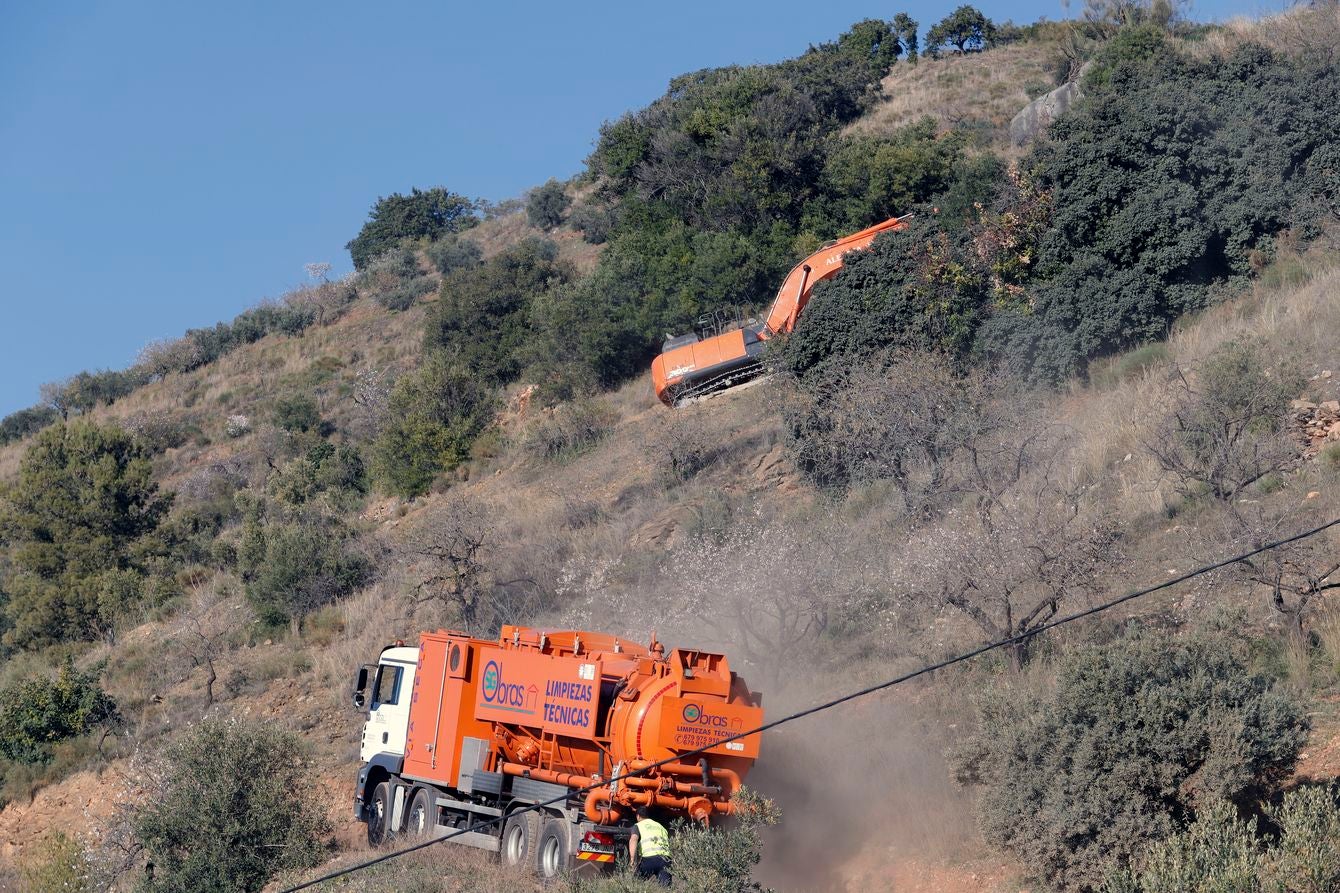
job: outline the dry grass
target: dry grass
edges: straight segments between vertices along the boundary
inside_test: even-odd
[[[587,244],[578,230],[566,225],[547,232],[531,225],[524,211],[518,211],[483,222],[466,232],[465,237],[478,243],[486,260],[529,237],[549,239],[557,245],[560,259],[572,263],[581,274],[588,274],[596,267],[603,246]]]
[[[884,99],[850,127],[849,132],[885,135],[929,115],[947,128],[985,122],[993,148],[1003,151],[1009,148],[1008,125],[1013,116],[1037,96],[1055,86],[1051,72],[1052,49],[1048,43],[1031,40],[975,54],[945,56],[939,60],[922,58],[914,65],[899,62],[883,82]]]
[[[1259,18],[1235,17],[1224,23],[1222,27],[1207,34],[1203,40],[1185,44],[1190,51],[1202,57],[1223,56],[1244,43],[1251,42],[1261,44],[1285,55],[1320,54],[1332,61],[1340,51],[1335,42],[1335,35],[1340,32],[1340,5],[1333,3],[1300,4],[1279,13]]]
[[[1195,367],[1222,344],[1240,337],[1267,345],[1267,349],[1294,357],[1309,377],[1334,369],[1337,377],[1316,379],[1311,385],[1314,398],[1325,400],[1340,398],[1340,346],[1331,334],[1340,326],[1340,258],[1320,244],[1304,254],[1285,252],[1249,291],[1178,325],[1159,355],[1146,365],[1135,364],[1127,377],[1107,387],[1076,387],[1059,407],[1059,416],[1078,433],[1082,460],[1093,479],[1109,477],[1115,482],[1121,516],[1128,521],[1150,512],[1161,513],[1169,506],[1173,493],[1144,445],[1167,403],[1167,377],[1173,363],[1185,368]],[[1108,366],[1120,366],[1119,358]]]
[[[452,845],[438,846],[328,883],[320,889],[331,891],[360,891],[364,893],[496,893],[531,893],[545,888],[534,876],[505,868],[486,852]],[[266,887],[266,891],[275,891],[380,854],[364,846],[350,847],[338,859],[311,871],[291,874],[279,878]]]
[[[159,477],[169,489],[192,470],[227,463],[254,446],[258,433],[231,440],[224,432],[229,416],[246,415],[255,433],[264,427],[276,397],[299,392],[315,398],[324,418],[340,429],[351,428],[360,409],[350,397],[359,373],[375,368],[393,379],[418,365],[424,306],[391,314],[366,297],[355,303],[343,317],[330,325],[312,327],[296,338],[274,333],[189,373],[175,373],[139,389],[113,404],[93,410],[88,417],[99,422],[122,422],[135,416],[164,414],[200,430],[185,445],[167,451],[158,462]],[[28,440],[0,447],[0,481],[15,476]]]

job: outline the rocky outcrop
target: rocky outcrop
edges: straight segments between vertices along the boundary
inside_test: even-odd
[[[1080,82],[1086,66],[1077,78],[1055,89],[1032,102],[1014,116],[1009,127],[1010,142],[1016,146],[1021,146],[1032,140],[1044,129],[1083,95]]]
[[[1314,458],[1329,444],[1340,442],[1340,401],[1333,400],[1316,403],[1304,400],[1295,400],[1292,404],[1292,412],[1290,428],[1305,460]],[[1332,375],[1328,370],[1324,375],[1328,379]]]

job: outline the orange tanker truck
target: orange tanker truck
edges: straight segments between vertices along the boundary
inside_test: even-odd
[[[655,639],[647,646],[605,634],[581,631],[548,631],[505,625],[496,642],[446,630],[422,633],[418,647],[398,643],[383,650],[377,663],[360,668],[354,686],[354,704],[367,710],[355,796],[355,818],[366,823],[369,842],[375,846],[393,836],[440,837],[493,819],[486,827],[454,837],[452,841],[499,852],[504,862],[553,877],[578,864],[611,864],[629,836],[637,805],[649,805],[666,816],[708,821],[732,813],[732,798],[759,751],[759,735],[723,742],[724,738],[762,724],[761,697],[731,670],[725,655],[676,647],[668,653]],[[542,810],[516,810],[559,798]],[[704,748],[704,753],[679,761],[680,756]],[[645,774],[620,780],[620,776],[642,770]]]

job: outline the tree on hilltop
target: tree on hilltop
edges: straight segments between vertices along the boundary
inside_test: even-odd
[[[930,29],[927,36],[927,50],[935,57],[945,46],[953,46],[961,53],[983,50],[994,39],[996,28],[994,23],[974,7],[965,4],[961,6]]]
[[[477,222],[475,202],[440,187],[425,190],[413,189],[408,196],[397,193],[377,200],[370,212],[369,218],[357,236],[346,245],[356,269],[362,270],[377,257],[408,239],[425,238],[431,240],[472,227]]]
[[[897,34],[908,62],[916,63],[918,56],[918,22],[904,12],[897,13],[892,21],[893,29]]]

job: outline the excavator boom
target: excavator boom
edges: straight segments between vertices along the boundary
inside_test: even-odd
[[[880,233],[905,228],[907,216],[889,219],[826,245],[797,264],[786,277],[765,320],[703,339],[691,334],[669,339],[652,365],[653,386],[659,399],[669,405],[679,405],[686,400],[725,389],[758,375],[767,340],[776,335],[790,333],[817,283],[832,277],[842,268],[844,256],[849,252],[867,248]]]
[[[848,252],[866,249],[880,233],[905,228],[905,222],[911,215],[892,218],[826,245],[803,260],[790,271],[778,292],[761,333],[764,338],[793,331],[797,318],[807,303],[816,284],[836,275],[843,268],[843,258]]]

